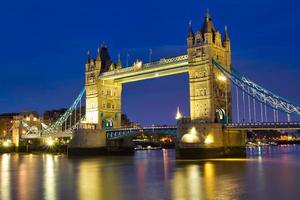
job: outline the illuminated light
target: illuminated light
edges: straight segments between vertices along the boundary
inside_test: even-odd
[[[54,140],[52,138],[48,138],[46,141],[46,144],[49,146],[53,146],[54,144]]]
[[[142,61],[138,60],[137,59],[135,63],[134,61],[134,69],[141,69],[142,65]]]
[[[205,139],[204,142],[206,144],[210,144],[214,142],[213,136],[209,134]]]
[[[182,116],[180,112],[179,107],[177,107],[177,111],[175,119],[178,120],[182,118]]]
[[[216,78],[220,81],[221,81],[225,82],[227,79],[224,75],[221,75]]]
[[[189,133],[183,135],[182,139],[181,140],[182,142],[189,143],[199,143],[200,141],[199,137],[197,136],[197,132],[195,127],[192,127],[192,128]]]
[[[5,141],[4,141],[2,145],[5,147],[7,147],[11,146],[11,140],[7,140]]]
[[[37,118],[35,117],[34,116],[33,121],[37,121]]]
[[[189,134],[184,134],[181,140],[182,142],[189,143],[199,143],[200,141],[198,137],[199,136],[194,135],[187,133]]]
[[[191,127],[193,128],[191,129],[189,134],[194,135],[198,134],[197,133],[197,132],[195,127]]]
[[[26,121],[30,121],[30,117],[26,117]]]

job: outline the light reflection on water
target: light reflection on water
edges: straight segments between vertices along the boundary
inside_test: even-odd
[[[10,155],[8,154],[4,154],[3,156],[2,154],[1,165],[1,181],[0,179],[1,187],[1,199],[5,200],[7,199],[11,199],[10,190],[11,183],[10,180],[10,169],[9,171],[10,163]]]
[[[0,156],[1,172],[0,189],[0,199],[6,200],[13,199],[44,199],[48,200],[69,199],[165,199],[181,200],[186,199],[299,199],[300,193],[298,187],[300,183],[300,146],[286,146],[282,147],[265,147],[248,149],[248,159],[230,159],[184,160],[175,160],[175,150],[149,151],[138,151],[134,157],[105,157],[69,159],[65,156],[61,155],[4,154]]]
[[[44,179],[43,184],[44,182],[45,198],[47,200],[56,200],[56,182],[55,167],[56,169],[55,162],[55,157],[49,154],[45,155],[43,155],[44,171]]]

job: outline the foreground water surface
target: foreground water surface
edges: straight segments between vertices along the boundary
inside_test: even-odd
[[[255,148],[248,149],[248,159],[229,159],[193,160],[186,161],[180,160],[175,160],[175,150],[139,151],[133,157],[102,157],[69,159],[67,156],[46,154],[41,155],[27,154],[6,154],[0,155],[0,200],[19,199],[45,199],[49,200],[64,199],[103,199],[107,200],[116,199],[136,199],[140,200],[147,199],[178,199],[182,200],[189,199],[300,199],[300,146],[282,146]]]

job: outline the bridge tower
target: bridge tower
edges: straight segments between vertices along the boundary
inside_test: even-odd
[[[223,39],[220,33],[215,27],[209,12],[207,12],[202,26],[199,30],[194,33],[190,22],[188,31],[187,42],[187,49],[189,70],[190,102],[190,117],[184,117],[178,121],[178,125],[177,138],[180,139],[177,156],[183,158],[221,157],[228,153],[232,156],[245,156],[244,142],[245,136],[241,133],[224,130],[223,124],[227,123],[232,121],[232,108],[231,83],[212,63],[212,59],[214,59],[223,66],[225,66],[227,71],[231,71],[231,51],[229,35],[226,26]]]
[[[122,67],[120,57],[119,58],[117,66],[113,63],[108,52],[108,46],[102,45],[98,52],[96,59],[91,59],[89,52],[88,55],[86,65],[86,120],[88,124],[92,124],[96,125],[97,129],[112,127],[118,128],[121,124],[121,97],[122,85],[119,83],[117,83],[113,80],[107,80],[103,81],[98,80],[99,75],[111,71],[116,70]]]
[[[189,24],[189,28],[187,40],[189,65],[190,102],[190,108],[191,120],[210,123],[219,122],[226,120],[231,121],[232,117],[231,100],[231,83],[222,75],[220,71],[213,66],[211,60],[214,59],[226,67],[229,72],[231,69],[231,54],[229,38],[226,27],[225,30],[224,39],[221,38],[221,33],[216,30],[209,12],[206,15],[201,29],[195,33],[193,32],[191,23]]]

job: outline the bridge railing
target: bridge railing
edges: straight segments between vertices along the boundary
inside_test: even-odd
[[[152,68],[160,66],[164,64],[168,64],[180,62],[184,61],[188,59],[188,56],[186,55],[182,55],[178,56],[169,58],[163,58],[157,61],[152,62],[143,64],[142,65],[140,68],[136,67],[137,66],[132,66],[121,69],[116,69],[112,71],[102,73],[100,76],[102,77],[119,74],[136,71],[143,70],[148,68]]]
[[[177,126],[155,126],[157,127],[151,126],[146,126],[148,127],[138,128],[122,128],[112,129],[106,130],[106,136],[108,140],[110,140],[122,138],[129,136],[138,135],[136,134],[143,133],[155,133],[159,132],[161,134],[167,135],[171,135],[176,136]]]

